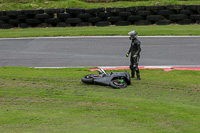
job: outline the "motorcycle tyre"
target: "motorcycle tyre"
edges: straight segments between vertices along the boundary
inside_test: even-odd
[[[90,75],[86,75],[81,78],[83,79],[81,79],[83,83],[92,84],[94,83],[94,77],[99,76],[94,74],[88,74]],[[88,78],[89,77],[91,78]]]
[[[114,79],[116,80],[112,80],[110,83],[110,86],[116,89],[125,88],[127,87],[127,83],[125,82],[122,83],[118,85],[116,83],[120,81],[118,79]]]

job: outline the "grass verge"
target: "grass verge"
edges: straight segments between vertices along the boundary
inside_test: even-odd
[[[200,5],[200,1],[198,0],[190,0],[186,1],[174,0],[157,0],[139,1],[125,1],[111,2],[93,3],[89,3],[79,0],[59,0],[55,1],[45,0],[0,0],[0,6],[1,10],[10,10],[29,9],[39,9],[56,8],[84,8],[86,9],[104,7],[121,7],[140,6],[146,6],[165,5]]]
[[[158,35],[184,35],[199,36],[200,34],[200,25],[177,25],[159,26],[154,25],[150,26],[124,26],[104,27],[81,27],[61,28],[42,28],[14,29],[9,29],[5,30],[1,29],[0,32],[0,38],[8,38],[27,37],[43,37],[62,36],[96,36],[101,35],[99,36],[114,35],[125,35],[132,30],[136,30],[139,34],[139,36]]]
[[[200,132],[200,88],[199,81],[200,71],[179,71],[175,70],[167,72],[160,70],[141,70],[142,81],[131,80],[133,84],[123,89],[112,89],[111,87],[85,84],[80,82],[81,76],[91,73],[98,73],[96,72],[89,72],[88,68],[47,69],[40,69],[16,67],[1,67],[0,70],[0,128],[0,132],[21,132],[63,132],[74,133],[79,132],[84,133],[105,132],[112,133],[145,132],[151,133],[160,132]]]

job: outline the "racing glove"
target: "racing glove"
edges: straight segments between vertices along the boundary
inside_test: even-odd
[[[129,53],[127,53],[126,56],[127,58],[129,55]]]

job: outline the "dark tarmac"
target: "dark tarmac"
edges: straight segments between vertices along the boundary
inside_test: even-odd
[[[97,66],[129,66],[129,59],[125,56],[130,46],[130,41],[127,36],[107,36],[105,37],[70,37],[30,38],[20,38],[0,39],[0,67],[7,66],[13,66],[36,67],[74,67]],[[189,65],[191,66],[200,65],[200,37],[159,37],[144,37],[138,37],[141,42],[141,48],[142,48],[140,61],[139,66],[158,66]]]

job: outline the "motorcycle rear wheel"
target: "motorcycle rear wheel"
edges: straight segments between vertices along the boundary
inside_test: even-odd
[[[99,75],[92,74],[87,75],[83,76],[81,80],[82,80],[83,83],[93,84],[94,82],[94,78],[98,76]]]
[[[118,79],[114,79],[116,80],[112,80],[110,83],[110,87],[111,86],[116,89],[125,88],[127,87],[127,83],[124,81],[122,82]]]

